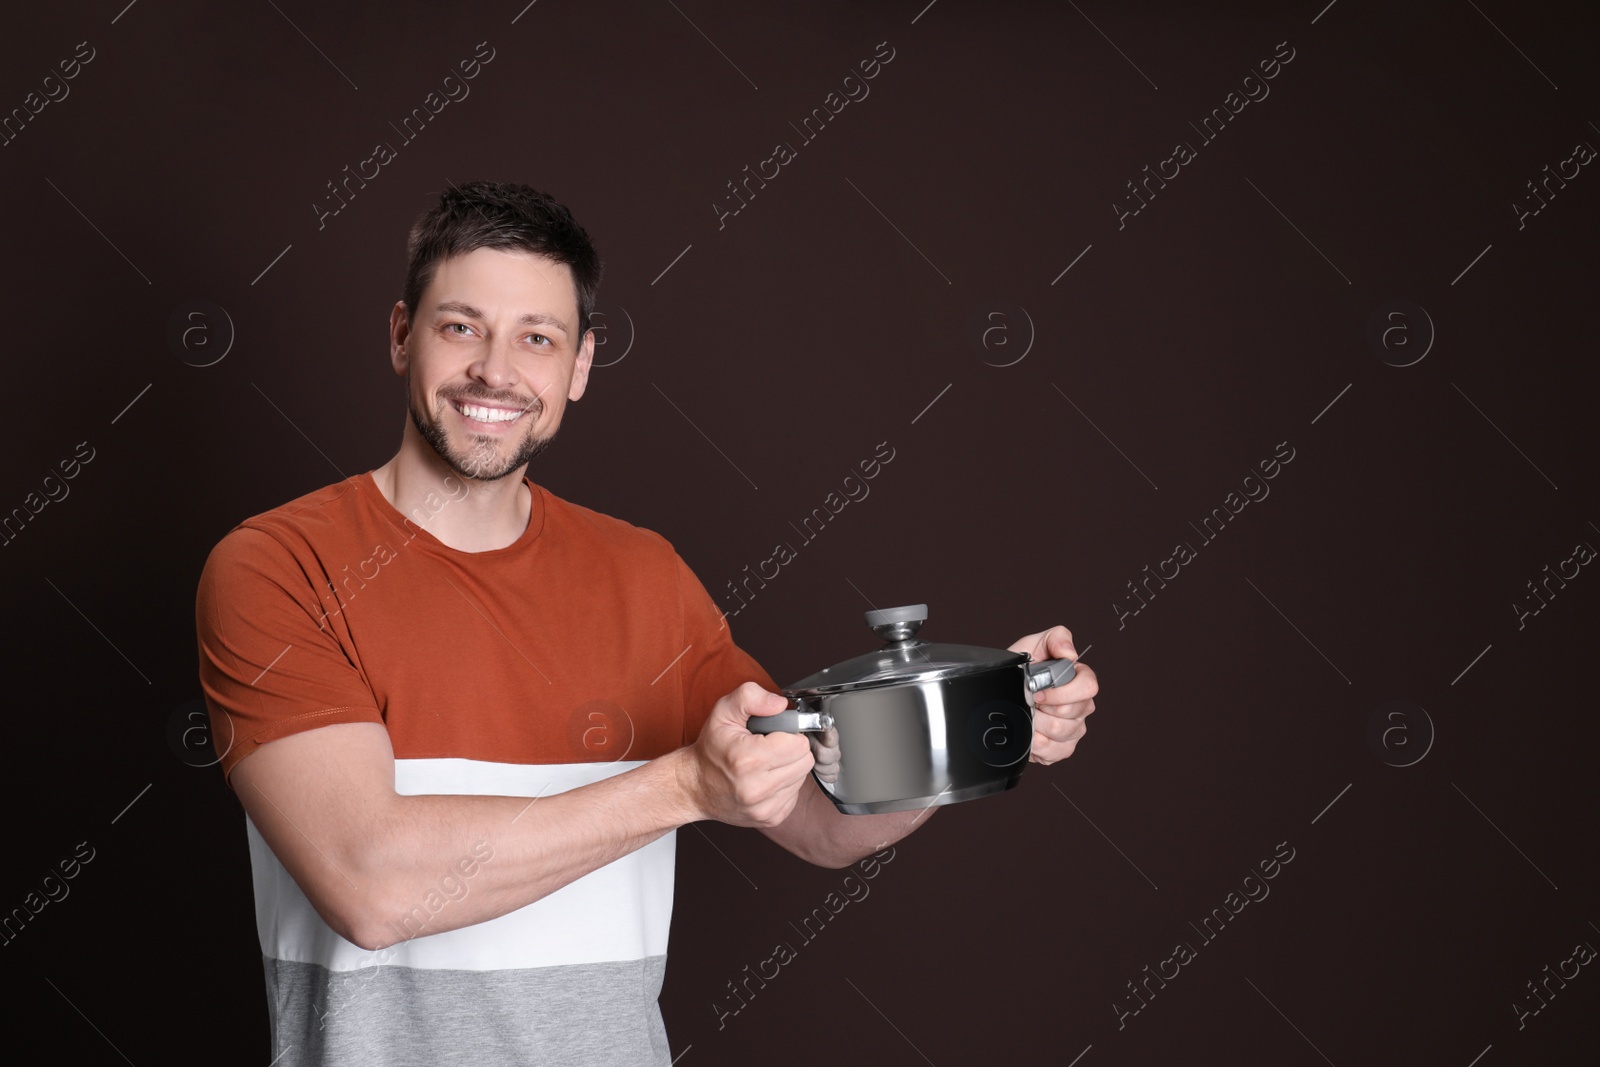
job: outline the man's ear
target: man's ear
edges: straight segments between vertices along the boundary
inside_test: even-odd
[[[391,310],[390,335],[390,353],[391,363],[396,374],[402,376],[407,374],[409,367],[409,358],[405,347],[411,333],[405,302],[398,300]]]
[[[590,329],[585,331],[580,347],[568,396],[569,401],[578,401],[585,391],[594,353],[594,331]]]

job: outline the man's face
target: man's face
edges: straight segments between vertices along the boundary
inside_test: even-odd
[[[592,334],[579,339],[576,289],[568,266],[531,253],[481,248],[439,263],[407,326],[404,306],[398,303],[391,316],[391,358],[397,373],[406,376],[411,419],[422,436],[457,475],[479,481],[494,481],[518,473],[556,434],[566,402],[579,400],[585,388],[593,352]]]

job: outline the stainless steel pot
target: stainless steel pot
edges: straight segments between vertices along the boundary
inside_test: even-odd
[[[886,648],[828,667],[787,687],[784,691],[798,706],[774,715],[751,717],[748,728],[754,733],[806,732],[818,756],[831,744],[838,749],[838,774],[831,781],[814,772],[819,785],[841,811],[850,814],[887,813],[960,802],[1009,789],[1017,784],[1031,751],[1033,709],[1029,693],[1066,683],[1076,672],[1071,660],[1031,663],[1029,654],[962,645],[932,644],[914,638],[929,613],[925,604],[865,612],[866,625],[887,642]]]

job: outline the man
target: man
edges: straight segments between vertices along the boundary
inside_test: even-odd
[[[391,311],[391,364],[406,381],[409,414],[399,452],[384,465],[241,523],[210,554],[197,595],[200,672],[229,782],[245,807],[276,1064],[667,1064],[671,1060],[658,1006],[670,920],[675,828],[703,819],[753,827],[810,862],[841,868],[902,837],[924,812],[845,817],[810,780],[813,750],[800,735],[751,735],[747,720],[785,707],[770,678],[736,645],[708,594],[662,537],[555,498],[524,475],[585,389],[595,346],[589,325],[601,267],[587,236],[563,206],[526,186],[472,183],[445,193],[411,230],[405,295]],[[1045,764],[1070,755],[1094,706],[1095,674],[1082,664],[1073,682],[1040,694],[1032,759]],[[1013,645],[1040,658],[1077,656],[1060,626]]]

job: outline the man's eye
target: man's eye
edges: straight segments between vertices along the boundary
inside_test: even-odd
[[[535,334],[530,334],[528,338],[538,344],[549,345],[554,343],[543,335]]]
[[[445,331],[450,332],[459,330],[462,331],[470,331],[470,327],[460,323],[450,323],[445,326]],[[461,336],[461,333],[457,333],[456,336]]]

